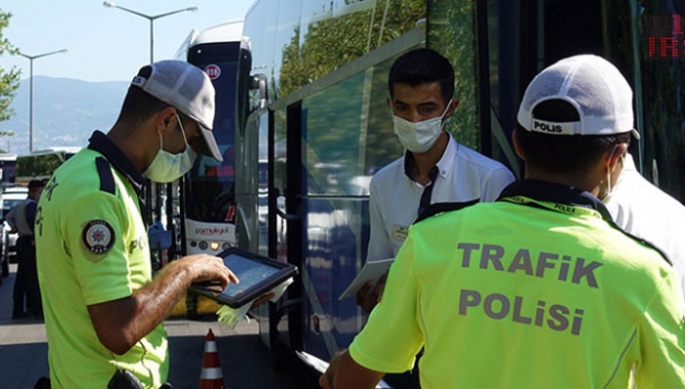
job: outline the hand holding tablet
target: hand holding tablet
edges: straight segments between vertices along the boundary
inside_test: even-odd
[[[232,308],[238,308],[266,294],[279,284],[298,273],[297,268],[293,265],[278,261],[234,247],[226,250],[218,255],[223,259],[224,263],[238,278],[240,282],[236,284],[232,283],[222,290],[220,285],[210,282],[197,283],[192,285],[190,290],[209,297]]]

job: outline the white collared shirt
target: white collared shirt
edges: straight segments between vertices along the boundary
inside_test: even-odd
[[[661,250],[668,258],[673,265],[683,289],[685,290],[685,206],[664,192],[644,178],[637,170],[631,155],[627,154],[624,160],[624,167],[611,194],[604,201],[616,224],[627,232],[649,242]]]
[[[407,235],[409,227],[417,218],[420,200],[425,187],[405,174],[405,156],[385,166],[374,175],[370,185],[370,237],[366,261],[386,258],[395,257]],[[431,204],[445,202],[465,202],[476,200],[487,202],[496,200],[503,188],[515,180],[514,175],[502,164],[456,142],[449,133],[449,141],[442,157],[436,165],[439,170],[431,196]]]

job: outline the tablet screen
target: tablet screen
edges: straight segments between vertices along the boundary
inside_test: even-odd
[[[221,290],[221,286],[217,284],[215,280],[191,285],[191,289],[196,292],[212,298],[223,304],[236,308],[241,306],[265,294],[278,285],[298,273],[296,266],[233,247],[226,250],[220,254],[225,264],[239,278],[240,284],[229,284],[225,289]]]
[[[280,269],[261,262],[248,259],[235,254],[230,254],[224,258],[224,262],[240,280],[240,284],[235,284],[231,283],[222,293],[232,297],[237,297],[250,287],[271,276],[277,273]]]

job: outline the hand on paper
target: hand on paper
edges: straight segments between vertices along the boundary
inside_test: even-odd
[[[365,313],[370,313],[376,305],[380,299],[385,284],[387,273],[381,277],[374,287],[371,281],[365,283],[363,287],[359,290],[356,296],[356,302],[362,309]]]

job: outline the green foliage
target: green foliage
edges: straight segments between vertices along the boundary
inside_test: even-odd
[[[0,62],[0,122],[7,120],[13,113],[9,106],[14,96],[15,91],[19,86],[19,80],[20,72],[14,68],[9,70],[4,69]],[[7,54],[13,55],[18,53],[18,51],[3,35],[3,31],[9,24],[9,20],[12,16],[11,13],[4,13],[0,8],[0,56]],[[7,134],[0,134],[1,136]]]
[[[303,40],[300,39],[301,28],[296,26],[289,45],[283,49],[283,64],[280,70],[280,79],[277,92],[282,97],[318,79],[342,66],[387,43],[414,28],[417,21],[425,17],[426,11],[425,0],[378,0],[374,11],[369,10],[347,14],[343,16],[321,20],[309,25]]]
[[[369,177],[380,168],[402,155],[403,150],[393,132],[391,112],[385,102],[388,96],[387,83],[387,74],[394,57],[369,69],[360,72],[303,99],[302,106],[305,117],[305,148],[303,152],[303,159],[309,173],[308,192],[333,194],[358,195],[364,186],[363,179]],[[426,17],[426,0],[377,0],[374,9],[348,13],[295,27],[287,44],[283,49],[283,59],[279,74],[280,80],[270,88],[277,96],[282,97],[312,83],[336,70],[397,38],[415,28],[418,21]]]
[[[447,130],[451,132],[459,142],[474,149],[478,149],[478,113],[476,61],[476,48],[474,12],[475,2],[469,0],[448,2],[437,0],[431,0],[429,20],[429,47],[433,48],[449,59],[455,70],[455,97],[461,102],[447,125]],[[480,107],[480,109],[488,109],[488,107]]]

